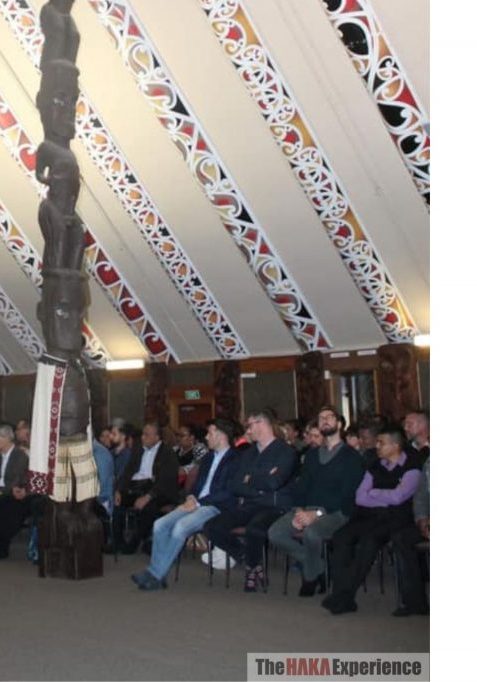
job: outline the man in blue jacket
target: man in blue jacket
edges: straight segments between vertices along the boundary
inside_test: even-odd
[[[145,571],[130,576],[141,590],[157,590],[166,586],[165,578],[170,568],[189,536],[201,530],[206,522],[223,511],[236,505],[236,500],[229,490],[229,483],[235,473],[239,454],[229,446],[234,437],[234,425],[226,419],[217,418],[210,423],[206,438],[211,451],[200,460],[197,479],[190,493],[183,504],[154,523],[151,559],[149,566]]]

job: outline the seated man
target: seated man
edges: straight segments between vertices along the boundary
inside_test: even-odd
[[[399,563],[402,579],[401,589],[402,605],[394,611],[392,615],[400,617],[417,614],[427,614],[429,611],[423,578],[416,545],[421,542],[430,540],[430,459],[426,459],[423,469],[423,474],[417,491],[413,499],[413,507],[415,523],[399,531],[392,536],[392,541],[397,555],[396,559]]]
[[[183,504],[154,523],[151,562],[146,570],[132,575],[132,580],[143,590],[155,590],[166,586],[165,579],[170,567],[181,550],[188,536],[201,530],[206,521],[220,514],[222,510],[235,506],[236,500],[228,489],[228,484],[236,469],[239,455],[231,446],[233,442],[234,430],[233,424],[225,419],[218,418],[210,422],[206,438],[211,451],[201,459],[197,478],[193,488]]]
[[[411,456],[404,452],[405,438],[399,427],[388,426],[381,430],[376,443],[378,460],[366,473],[356,492],[356,510],[351,520],[333,535],[332,570],[333,593],[322,601],[322,605],[334,614],[356,611],[355,595],[373,563],[380,548],[388,542],[392,534],[409,524],[412,519],[412,498],[419,484],[421,473],[419,463]]]
[[[175,505],[178,500],[178,463],[174,452],[161,441],[161,427],[155,422],[149,422],[144,425],[142,433],[142,448],[134,453],[129,461],[119,482],[115,497],[114,529],[116,546],[121,547],[122,552],[126,554],[134,553],[141,541],[146,539],[151,532],[153,523],[164,511],[164,507],[168,505]],[[125,523],[126,508],[133,508],[137,513],[134,534],[126,544],[123,540],[123,531]]]
[[[241,455],[237,472],[231,483],[231,492],[239,498],[236,509],[228,510],[207,522],[204,528],[204,532],[214,545],[229,553],[235,561],[240,563],[245,558],[246,568],[244,591],[255,592],[258,585],[264,588],[265,584],[262,562],[262,553],[269,526],[291,506],[291,496],[287,485],[295,472],[298,462],[295,450],[284,441],[276,437],[276,419],[268,409],[250,413],[247,431],[254,444]],[[233,534],[233,528],[246,526],[245,549],[237,536]]]
[[[311,444],[317,444],[308,450],[296,485],[293,490],[294,503],[298,506],[277,520],[270,528],[268,533],[270,541],[283,549],[301,564],[303,582],[298,596],[306,597],[314,595],[317,585],[321,592],[325,591],[325,568],[322,556],[322,543],[347,522],[353,511],[356,490],[363,477],[364,471],[361,457],[358,452],[344,443],[340,434],[338,415],[334,409],[326,406],[320,410],[317,422],[309,424],[308,438]],[[319,446],[324,436],[325,442]]]
[[[416,410],[407,414],[404,421],[404,430],[408,439],[409,443],[408,449],[411,454],[415,453],[419,462],[423,465],[430,456],[430,420],[429,413],[423,410]]]
[[[10,425],[5,424],[0,426],[0,453],[1,457],[0,482],[0,559],[8,558],[10,542],[19,531],[28,512],[29,508],[26,502],[27,495],[26,486],[28,463],[28,457],[25,452],[14,444],[14,431]]]
[[[132,450],[127,443],[128,437],[130,434],[130,430],[127,425],[123,425],[119,426],[113,426],[111,430],[112,459],[114,467],[114,479],[116,483],[119,482],[130,459],[132,454]]]

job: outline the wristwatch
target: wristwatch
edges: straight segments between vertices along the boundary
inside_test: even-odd
[[[316,516],[319,517],[323,516],[324,514],[324,512],[322,510],[318,509],[316,511]]]

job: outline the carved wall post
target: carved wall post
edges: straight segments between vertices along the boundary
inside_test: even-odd
[[[215,416],[240,421],[241,406],[240,389],[240,368],[239,361],[218,361],[214,362],[214,386]]]
[[[167,426],[169,422],[168,393],[169,377],[167,365],[163,363],[148,363],[146,367],[145,409],[145,421],[152,420],[157,420],[162,427]]]
[[[378,348],[379,365],[378,370],[378,383],[380,412],[385,416],[394,421],[400,421],[408,412],[419,408],[419,394],[418,369],[416,348],[411,344],[389,344]]]
[[[326,388],[324,374],[324,362],[322,353],[319,351],[313,351],[297,357],[295,366],[296,378],[297,402],[297,409],[299,417],[307,421],[316,418],[319,410],[322,405],[326,403]]]

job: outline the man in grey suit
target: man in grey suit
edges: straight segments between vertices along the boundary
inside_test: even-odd
[[[14,441],[15,436],[12,426],[6,425],[0,425],[0,453],[1,457],[0,478],[0,559],[8,558],[10,541],[20,529],[27,512],[26,494],[26,484],[28,465],[28,457],[23,450],[15,446]]]

